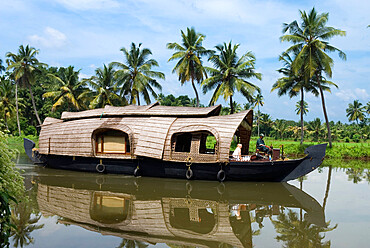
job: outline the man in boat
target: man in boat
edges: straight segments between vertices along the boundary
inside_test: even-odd
[[[237,144],[237,146],[232,155],[234,159],[241,160],[242,160],[241,152],[242,144]]]
[[[264,134],[262,133],[261,132],[260,137],[257,141],[257,149],[262,152],[269,153],[267,154],[272,154],[272,149],[268,146],[265,145],[263,138],[264,138]]]

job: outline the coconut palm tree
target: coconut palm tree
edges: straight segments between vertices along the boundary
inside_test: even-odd
[[[89,93],[88,89],[85,87],[87,83],[83,81],[79,81],[78,74],[79,76],[79,71],[74,71],[74,66],[70,66],[67,68],[60,67],[57,75],[53,74],[47,74],[54,82],[51,86],[51,90],[43,94],[43,97],[52,97],[55,102],[52,107],[52,111],[54,111],[58,108],[62,107],[67,104],[69,112],[71,105],[74,109],[79,110],[86,109],[86,106],[84,105],[84,101]]]
[[[136,104],[140,105],[140,96],[141,94],[148,105],[151,102],[149,92],[156,99],[157,95],[153,88],[162,89],[161,85],[155,79],[165,79],[165,75],[161,72],[153,71],[152,67],[160,66],[156,60],[147,58],[153,53],[147,48],[141,48],[141,43],[137,46],[132,42],[130,50],[123,48],[119,49],[124,53],[125,63],[117,62],[112,62],[111,64],[119,69],[114,73],[120,90],[120,96],[128,96],[130,104]]]
[[[258,93],[256,96],[256,97],[253,98],[253,103],[255,108],[257,105],[258,110],[257,123],[258,133],[258,137],[260,133],[260,106],[262,107],[264,105],[263,98],[262,94]]]
[[[214,68],[206,68],[210,73],[210,77],[202,81],[203,91],[205,93],[211,90],[215,90],[210,101],[210,105],[212,105],[217,101],[220,96],[224,97],[225,101],[230,100],[230,113],[234,114],[233,101],[233,96],[239,90],[246,99],[251,102],[256,91],[260,94],[260,88],[248,81],[251,78],[255,78],[261,80],[262,76],[261,73],[255,72],[255,56],[250,52],[245,53],[239,58],[236,51],[240,44],[233,45],[229,42],[222,45],[215,46],[219,53],[211,56],[209,60],[213,63]]]
[[[317,84],[320,93],[324,115],[328,133],[329,147],[332,147],[331,135],[329,122],[326,110],[325,103],[321,81],[322,77],[322,73],[324,73],[330,78],[332,75],[333,59],[325,52],[338,52],[340,58],[344,60],[346,59],[345,53],[339,49],[329,44],[328,40],[333,37],[338,36],[345,36],[346,32],[335,28],[326,26],[328,20],[329,14],[327,13],[318,14],[314,7],[308,14],[304,11],[300,11],[301,18],[301,22],[300,26],[296,20],[288,24],[284,23],[283,33],[289,33],[280,37],[280,41],[286,41],[294,44],[286,50],[287,53],[296,52],[297,54],[292,64],[293,71],[297,75],[299,71],[302,71],[306,82],[313,78],[314,74],[316,76]]]
[[[319,118],[316,118],[312,121],[308,122],[308,129],[313,135],[315,141],[319,141],[318,140],[322,133],[324,129]]]
[[[6,55],[7,59],[6,61],[8,65],[7,70],[12,70],[12,76],[16,82],[16,104],[17,118],[19,133],[20,134],[18,106],[18,86],[28,88],[30,93],[33,106],[38,123],[41,125],[41,121],[37,111],[33,94],[31,87],[35,82],[35,75],[37,72],[39,67],[46,66],[46,64],[40,63],[36,57],[39,51],[32,47],[31,48],[28,44],[25,48],[22,44],[18,50],[18,54],[8,52]]]
[[[197,107],[199,107],[199,96],[195,84],[195,80],[199,85],[207,76],[206,71],[203,65],[201,60],[202,56],[211,56],[213,53],[213,51],[207,49],[202,46],[202,43],[205,38],[205,35],[196,32],[193,26],[187,29],[186,35],[181,29],[182,44],[179,44],[175,42],[171,43],[167,43],[167,48],[175,51],[168,61],[179,60],[171,72],[175,73],[176,71],[182,86],[186,82],[191,81],[193,89],[195,93],[197,103]]]
[[[2,112],[6,128],[9,132],[8,122],[8,118],[9,118],[16,112],[14,92],[15,88],[16,87],[12,84],[11,80],[5,78],[5,76],[1,76],[0,79],[0,111]]]
[[[104,63],[103,68],[97,68],[95,71],[96,75],[88,79],[84,79],[83,82],[87,82],[93,89],[93,99],[90,104],[89,108],[101,108],[107,105],[118,105],[127,104],[127,99],[120,97],[117,93],[117,87],[116,89],[117,81],[115,75],[115,71],[112,64],[109,64],[107,67]]]
[[[274,129],[276,135],[274,136],[277,138],[284,138],[284,134],[288,129],[288,125],[286,121],[284,120],[276,119],[273,125],[273,129]]]
[[[4,70],[5,72],[5,67],[2,65],[2,61],[0,58],[0,75]]]
[[[309,110],[308,105],[309,104],[305,101],[304,100],[302,105],[302,101],[297,101],[296,104],[296,114],[298,115],[300,114],[307,115],[307,114]]]
[[[283,67],[278,70],[279,73],[283,74],[283,77],[279,78],[276,83],[272,87],[271,92],[278,89],[278,96],[280,96],[288,94],[290,98],[300,95],[301,96],[300,107],[301,111],[299,112],[301,121],[301,139],[300,144],[303,145],[304,135],[304,120],[303,118],[304,112],[302,111],[304,107],[304,92],[309,92],[316,96],[319,96],[318,86],[316,82],[314,74],[313,79],[307,80],[309,81],[304,80],[304,74],[302,69],[296,74],[292,66],[294,60],[298,53],[293,51],[294,57],[290,56],[290,53],[284,52],[278,59],[283,63]],[[330,85],[337,86],[324,78],[320,81],[322,81],[322,89],[330,92]]]
[[[354,102],[353,103],[349,103],[348,107],[346,110],[347,114],[346,116],[348,117],[349,121],[356,121],[356,122],[358,126],[358,120],[363,121],[364,119],[364,107],[362,107],[362,103],[359,102],[359,100],[354,100]]]

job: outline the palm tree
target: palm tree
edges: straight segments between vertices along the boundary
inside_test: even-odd
[[[59,108],[66,104],[68,105],[68,110],[70,110],[70,104],[77,110],[87,109],[86,108],[83,103],[83,100],[85,100],[87,95],[89,92],[87,88],[85,88],[86,83],[82,81],[80,82],[78,77],[79,71],[74,71],[74,66],[70,66],[66,68],[61,67],[56,75],[52,74],[47,75],[56,82],[51,86],[52,90],[43,94],[43,97],[52,97],[55,102],[52,107],[52,112]]]
[[[233,104],[233,96],[236,91],[240,91],[250,103],[253,99],[253,95],[256,91],[260,94],[260,88],[247,80],[251,78],[256,78],[261,80],[262,76],[261,73],[255,72],[255,56],[250,52],[245,53],[239,58],[237,55],[236,51],[240,44],[232,45],[230,41],[229,44],[225,43],[222,45],[215,46],[219,53],[219,54],[214,55],[209,59],[213,64],[214,68],[207,67],[207,69],[210,73],[210,77],[204,80],[202,83],[204,93],[211,90],[214,90],[210,103],[211,106],[216,102],[221,95],[223,95],[225,100],[230,100],[230,111],[232,115],[234,113]]]
[[[28,88],[30,93],[33,106],[38,123],[41,125],[41,121],[38,114],[36,107],[34,98],[31,87],[35,82],[35,75],[39,67],[46,65],[46,64],[41,63],[37,60],[36,55],[40,52],[33,47],[25,46],[21,45],[18,50],[18,54],[8,52],[6,55],[7,59],[6,61],[8,65],[7,70],[13,70],[12,75],[16,83],[16,104],[17,118],[19,133],[20,134],[18,103],[18,86]]]
[[[5,67],[2,65],[2,61],[0,58],[0,75],[4,70],[5,72]]]
[[[369,116],[370,114],[370,101],[368,102],[367,103],[367,104],[365,108],[366,108],[366,112]]]
[[[330,45],[327,40],[336,36],[345,36],[346,32],[335,28],[326,26],[329,14],[327,13],[317,14],[315,8],[312,8],[308,15],[305,11],[300,11],[302,24],[299,25],[297,21],[294,21],[289,24],[284,23],[283,33],[289,32],[290,33],[280,37],[281,41],[286,41],[294,43],[291,47],[287,49],[287,53],[294,52],[298,53],[292,64],[293,71],[297,75],[299,71],[303,72],[304,79],[306,82],[313,78],[314,74],[316,77],[317,83],[320,93],[324,115],[328,133],[329,147],[332,147],[331,135],[329,122],[326,110],[325,103],[321,81],[323,71],[328,77],[332,77],[332,67],[334,63],[332,58],[325,52],[338,52],[340,58],[345,60],[346,56],[344,52],[335,47]]]
[[[302,101],[298,101],[297,103],[296,101],[296,114],[298,115],[302,113],[303,115],[307,115],[307,114],[309,110],[308,105],[309,104],[305,101],[304,100],[302,105]]]
[[[288,125],[285,120],[276,119],[273,125],[274,131],[275,129],[276,137],[277,138],[284,138],[284,135],[288,128]]]
[[[254,99],[253,97],[254,108],[255,107],[257,106],[258,110],[257,122],[258,132],[258,137],[260,133],[260,111],[259,107],[261,106],[261,108],[264,104],[263,99],[263,97],[259,92]]]
[[[304,121],[303,117],[304,113],[302,110],[304,109],[304,92],[309,92],[315,95],[315,96],[319,96],[319,93],[316,81],[313,79],[306,81],[304,79],[304,74],[302,69],[296,74],[292,66],[294,60],[298,53],[294,52],[295,57],[291,57],[288,52],[284,52],[278,59],[285,65],[277,71],[283,75],[283,77],[279,78],[275,84],[272,87],[271,91],[278,90],[278,96],[288,94],[290,98],[294,97],[300,94],[301,97],[300,106],[301,111],[299,112],[301,121],[301,139],[300,144],[303,145],[304,135]],[[337,86],[330,81],[326,81],[326,79],[322,79],[322,86],[323,90],[331,92],[329,85]]]
[[[186,82],[191,81],[193,89],[195,93],[197,103],[197,107],[199,107],[199,96],[195,85],[195,81],[199,84],[204,80],[202,79],[207,78],[206,72],[201,60],[202,56],[211,56],[213,53],[213,51],[205,49],[202,45],[203,40],[206,39],[204,35],[195,31],[194,27],[187,28],[186,34],[181,30],[182,43],[181,45],[175,42],[171,43],[167,43],[167,48],[176,51],[171,57],[168,61],[179,60],[171,72],[175,73],[176,72],[182,85]]]
[[[106,105],[110,105],[127,104],[126,98],[122,98],[116,93],[117,89],[116,87],[117,81],[115,78],[115,71],[111,63],[107,67],[104,63],[103,68],[98,68],[95,70],[96,76],[92,76],[90,79],[84,79],[83,82],[88,82],[93,89],[95,90],[93,99],[90,104],[89,108],[101,108]]]
[[[322,133],[324,129],[319,118],[315,118],[314,120],[309,122],[308,125],[308,129],[313,135],[315,141],[318,141],[319,138],[321,133]]]
[[[11,81],[7,79],[3,76],[1,76],[0,79],[0,110],[3,114],[5,125],[7,130],[9,131],[8,122],[8,118],[12,116],[12,114],[16,111],[14,93],[14,86],[11,82]]]
[[[153,59],[147,59],[153,53],[147,48],[141,48],[141,43],[137,46],[133,42],[129,51],[125,47],[119,50],[123,52],[125,59],[125,63],[115,62],[110,63],[114,66],[119,68],[116,72],[114,77],[118,80],[118,84],[120,87],[120,97],[124,96],[129,95],[130,99],[130,104],[136,104],[140,105],[140,94],[144,97],[145,102],[148,104],[151,102],[150,98],[149,91],[153,97],[157,99],[157,95],[154,90],[153,87],[160,90],[162,89],[161,85],[154,79],[165,79],[165,75],[163,73],[152,70],[152,67],[160,66],[157,61]]]
[[[349,121],[356,121],[356,122],[358,126],[358,120],[363,121],[364,119],[364,107],[362,107],[362,103],[359,102],[359,100],[354,100],[353,104],[351,103],[349,104],[347,109],[346,110],[347,114],[346,116],[348,117]]]
[[[272,120],[270,115],[268,114],[262,113],[260,116],[260,120],[261,128],[262,132],[266,135],[269,136],[270,131],[273,126],[274,122]]]

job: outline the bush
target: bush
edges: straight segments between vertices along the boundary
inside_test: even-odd
[[[354,134],[352,138],[354,142],[358,143],[360,140],[361,136],[358,134]]]
[[[10,149],[9,148],[5,141],[5,137],[4,133],[0,132],[0,212],[1,234],[0,238],[2,242],[0,247],[8,247],[8,240],[10,233],[11,226],[10,219],[10,201],[15,201],[15,199],[22,198],[24,190],[23,179],[20,174],[18,170],[15,168],[15,164],[13,160],[15,155],[15,151]]]

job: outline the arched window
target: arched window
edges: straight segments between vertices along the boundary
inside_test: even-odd
[[[124,221],[129,217],[130,207],[130,199],[122,197],[98,192],[94,192],[94,195],[92,199],[90,210],[90,216],[92,219],[105,224],[113,224],[120,223]]]
[[[118,130],[109,129],[97,133],[96,136],[96,153],[99,154],[130,154],[130,145],[129,138],[127,134],[123,132]]]
[[[217,142],[216,138],[211,132],[207,131],[195,131],[191,132],[187,132],[175,133],[172,137],[172,151],[177,152],[181,152],[188,153],[190,152],[196,154],[215,154],[215,150]]]

